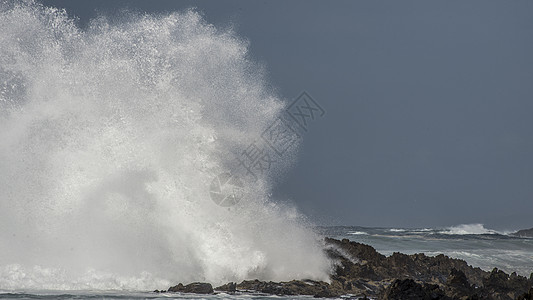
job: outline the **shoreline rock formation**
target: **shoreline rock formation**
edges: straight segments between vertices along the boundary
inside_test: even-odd
[[[520,237],[529,238],[533,238],[533,228],[529,229],[526,229],[520,230],[512,234],[512,235]]]
[[[533,272],[529,278],[513,273],[509,275],[496,268],[489,272],[470,266],[463,260],[451,258],[441,254],[434,257],[427,256],[423,253],[410,255],[395,253],[388,257],[379,253],[371,246],[344,239],[340,240],[325,238],[326,246],[325,251],[335,265],[329,283],[320,281],[306,280],[294,280],[287,282],[270,282],[255,280],[246,280],[239,283],[230,283],[214,288],[209,283],[195,283],[187,285],[182,284],[169,288],[168,292],[197,293],[207,294],[219,292],[233,293],[247,293],[271,295],[310,295],[327,298],[348,295],[358,298],[397,299],[491,299],[498,300],[531,299],[533,292]]]

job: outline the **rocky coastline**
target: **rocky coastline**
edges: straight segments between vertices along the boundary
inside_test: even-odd
[[[210,283],[192,283],[187,285],[179,284],[170,288],[166,291],[154,291],[158,292],[171,292],[209,294],[222,292],[232,294],[257,294],[286,296],[295,295],[309,295],[319,298],[330,298],[344,296],[354,299],[362,299],[371,298],[388,300],[389,299],[456,299],[533,300],[533,272],[529,278],[513,273],[509,274],[497,269],[488,272],[468,265],[464,260],[450,258],[444,255],[429,257],[422,253],[410,255],[395,253],[388,257],[379,253],[371,246],[344,239],[340,240],[325,238],[325,251],[335,264],[329,283],[320,281],[306,280],[295,280],[287,282],[270,282],[255,280],[246,280],[239,283],[229,283],[214,288]]]
[[[512,234],[512,235],[524,238],[533,238],[533,228],[529,229],[526,229],[520,230]]]

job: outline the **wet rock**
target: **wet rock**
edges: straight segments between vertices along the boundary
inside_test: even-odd
[[[351,293],[349,288],[359,294],[365,293],[373,297],[390,288],[392,283],[396,281],[396,288],[405,287],[412,283],[408,279],[419,285],[414,284],[407,290],[417,291],[420,287],[424,292],[433,287],[438,287],[434,291],[438,297],[443,292],[446,297],[457,299],[514,299],[518,296],[528,291],[533,284],[533,276],[529,279],[514,273],[510,275],[498,270],[488,272],[470,266],[463,260],[455,259],[442,255],[431,257],[421,254],[408,255],[396,253],[388,257],[381,255],[370,246],[347,240],[326,239],[326,252],[331,259],[337,262],[335,272],[331,277],[332,283],[339,282],[345,294]]]
[[[527,292],[532,284],[527,278],[513,273],[509,275],[502,271],[496,268],[495,267],[488,277],[483,280],[483,286],[480,292],[481,296],[487,299],[516,299],[518,296]]]
[[[378,281],[400,279],[414,279],[425,282],[444,285],[452,269],[461,270],[466,276],[468,281],[478,286],[482,286],[482,281],[484,277],[488,276],[488,272],[469,266],[465,261],[457,259],[453,259],[443,255],[439,255],[434,257],[429,257],[424,254],[419,254],[407,255],[399,253],[395,253],[388,257],[378,253],[375,249],[370,246],[355,242],[345,239],[341,241],[329,238],[325,238],[328,246],[326,249],[328,256],[337,262],[334,276],[350,279],[363,279],[367,281]]]
[[[282,295],[321,295],[317,297],[337,297],[342,295],[342,288],[338,288],[337,286],[333,286],[325,282],[309,280],[295,280],[288,282],[268,282],[256,280],[251,281],[244,281],[236,285],[236,289],[240,291],[258,292],[267,294]]]
[[[233,294],[234,293],[236,292],[236,288],[237,284],[232,282],[226,284],[215,288],[216,291],[221,291]]]
[[[320,291],[313,296],[316,298],[334,298],[339,296],[341,296],[337,294],[328,289],[323,289],[325,290]]]
[[[445,290],[447,295],[455,299],[463,298],[472,296],[475,292],[475,288],[471,285],[466,276],[462,271],[456,269],[452,269],[450,274],[447,279],[445,286]]]
[[[406,279],[404,280],[397,280],[393,282],[393,284],[386,289],[381,299],[386,300],[402,300],[406,299],[413,300],[447,300],[452,298],[446,296],[444,291],[440,289],[438,285],[426,284],[420,284],[411,279]]]
[[[207,283],[196,282],[184,286],[184,285],[180,283],[177,285],[169,288],[167,292],[176,292],[186,293],[207,294],[212,294],[214,291],[211,284]]]
[[[509,275],[498,269],[488,272],[470,266],[463,260],[451,258],[441,254],[434,257],[427,256],[423,253],[410,255],[395,253],[387,257],[377,252],[373,247],[345,239],[341,240],[326,238],[325,252],[332,261],[333,270],[329,283],[320,281],[306,280],[296,280],[285,282],[279,282],[252,280],[245,280],[238,284],[231,282],[215,289],[229,293],[242,292],[261,293],[271,295],[312,295],[316,297],[338,297],[345,294],[351,297],[360,297],[367,294],[370,298],[384,299],[460,299],[464,300],[487,299],[515,299],[520,296],[522,300],[528,299],[533,282],[533,274],[529,279],[514,273]],[[194,283],[185,286],[181,284],[170,288],[169,292],[197,293],[208,294],[214,291],[209,283]]]
[[[533,228],[529,229],[520,230],[512,234],[512,235],[516,236],[521,237],[533,238]]]

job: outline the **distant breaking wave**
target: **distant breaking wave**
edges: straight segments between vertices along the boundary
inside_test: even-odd
[[[320,237],[310,230],[305,219],[293,208],[269,201],[272,173],[262,175],[238,205],[229,209],[218,206],[210,199],[208,187],[213,177],[228,170],[236,153],[242,151],[281,113],[285,104],[267,85],[262,69],[248,59],[248,43],[230,30],[220,30],[208,24],[194,11],[162,15],[126,15],[117,22],[102,17],[92,20],[87,30],[80,30],[65,12],[29,1],[1,1],[0,6],[0,240],[0,289],[152,289],[179,282],[208,281],[215,284],[252,278],[277,281],[304,278],[326,280],[330,265],[323,252]]]
[[[355,235],[368,235],[368,233],[363,231],[355,231],[353,232],[349,232],[346,234]]]
[[[485,228],[483,224],[460,224],[462,225],[453,226],[445,229],[439,232],[440,233],[444,234],[457,235],[472,235],[493,234],[504,234],[506,233],[497,232],[497,231]]]
[[[344,226],[334,227],[342,231],[349,227],[349,230],[344,234],[351,235],[360,235],[383,236],[399,236],[397,237],[406,236],[417,236],[438,237],[443,238],[457,236],[470,235],[474,236],[479,235],[497,235],[508,236],[514,231],[499,231],[487,228],[482,224],[474,223],[472,224],[462,224],[448,227],[424,228],[384,228],[378,227]],[[327,228],[326,232],[335,232]]]

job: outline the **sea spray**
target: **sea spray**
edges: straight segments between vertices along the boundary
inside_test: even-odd
[[[160,16],[128,14],[117,23],[100,16],[82,31],[64,11],[31,2],[4,2],[0,4],[0,205],[0,289],[153,289],[177,282],[208,281],[215,284],[245,279],[284,280],[307,278],[326,280],[329,264],[322,251],[320,238],[309,230],[305,219],[293,208],[269,200],[271,178],[277,174],[266,174],[248,188],[239,204],[228,209],[216,205],[209,197],[209,185],[215,175],[228,171],[238,152],[246,148],[283,110],[285,103],[267,86],[263,70],[249,59],[247,43],[230,30],[220,30],[208,24],[193,10]]]

